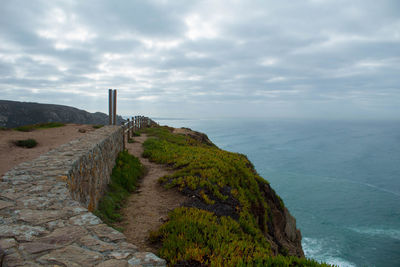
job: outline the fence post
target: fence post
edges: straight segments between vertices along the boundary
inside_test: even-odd
[[[112,119],[113,118],[112,114],[113,106],[112,108],[113,103],[112,98],[113,96],[112,89],[109,89],[109,125],[112,125],[113,124]]]
[[[132,125],[131,130],[131,136],[133,139],[134,125],[134,120],[132,116],[131,121]]]
[[[115,88],[113,91],[113,125],[117,125],[116,122],[116,113],[117,107],[116,109],[117,97],[117,91]]]
[[[128,126],[127,138],[127,142],[129,142],[130,137],[131,139],[130,133],[130,129],[131,123],[129,117],[127,120],[127,126],[128,124],[127,128]]]

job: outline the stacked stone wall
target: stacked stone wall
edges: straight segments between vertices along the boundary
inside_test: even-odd
[[[100,198],[105,192],[116,157],[123,147],[122,127],[106,126],[61,146],[45,154],[34,160],[20,164],[5,174],[0,181],[0,266],[127,266],[165,266],[165,261],[148,252],[139,252],[135,245],[126,242],[125,235],[107,226],[97,217],[90,212],[96,208]]]

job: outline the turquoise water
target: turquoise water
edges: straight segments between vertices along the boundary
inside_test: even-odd
[[[400,121],[327,121],[237,120],[164,120],[158,119],[158,123],[178,127],[187,127],[206,133],[213,142],[223,149],[246,154],[254,164],[259,174],[269,181],[273,187],[283,199],[286,205],[297,220],[297,225],[303,234],[302,246],[307,257],[341,266],[400,266]]]

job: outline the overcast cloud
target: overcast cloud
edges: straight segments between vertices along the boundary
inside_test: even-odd
[[[0,83],[1,99],[70,105],[91,111],[107,111],[108,88],[118,88],[118,113],[124,115],[142,114],[155,117],[231,117],[254,116],[263,117],[400,118],[400,0],[346,0],[220,1],[155,0],[151,1],[81,1],[77,0],[59,1],[36,1],[2,0],[0,6]]]

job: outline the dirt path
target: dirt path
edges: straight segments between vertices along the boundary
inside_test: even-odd
[[[168,214],[168,212],[180,206],[187,198],[175,190],[168,190],[159,185],[157,181],[159,177],[172,173],[172,172],[162,165],[156,164],[151,162],[147,159],[142,157],[143,150],[142,143],[148,138],[144,133],[139,137],[135,137],[135,143],[126,144],[129,153],[139,158],[142,164],[147,168],[148,172],[141,182],[138,191],[130,196],[125,206],[121,212],[123,215],[123,222],[119,225],[124,228],[124,232],[128,241],[136,245],[139,249],[156,253],[155,248],[152,248],[148,241],[149,232],[155,230],[162,225]]]
[[[4,173],[5,173],[16,165],[23,162],[31,160],[55,148],[72,140],[83,136],[87,133],[96,130],[90,125],[68,124],[66,126],[47,129],[39,129],[29,132],[23,132],[12,130],[0,130],[0,180]],[[39,143],[36,147],[28,149],[19,147],[13,144],[13,141],[28,139],[30,138],[34,139]],[[79,128],[85,130],[85,133],[79,132]]]

